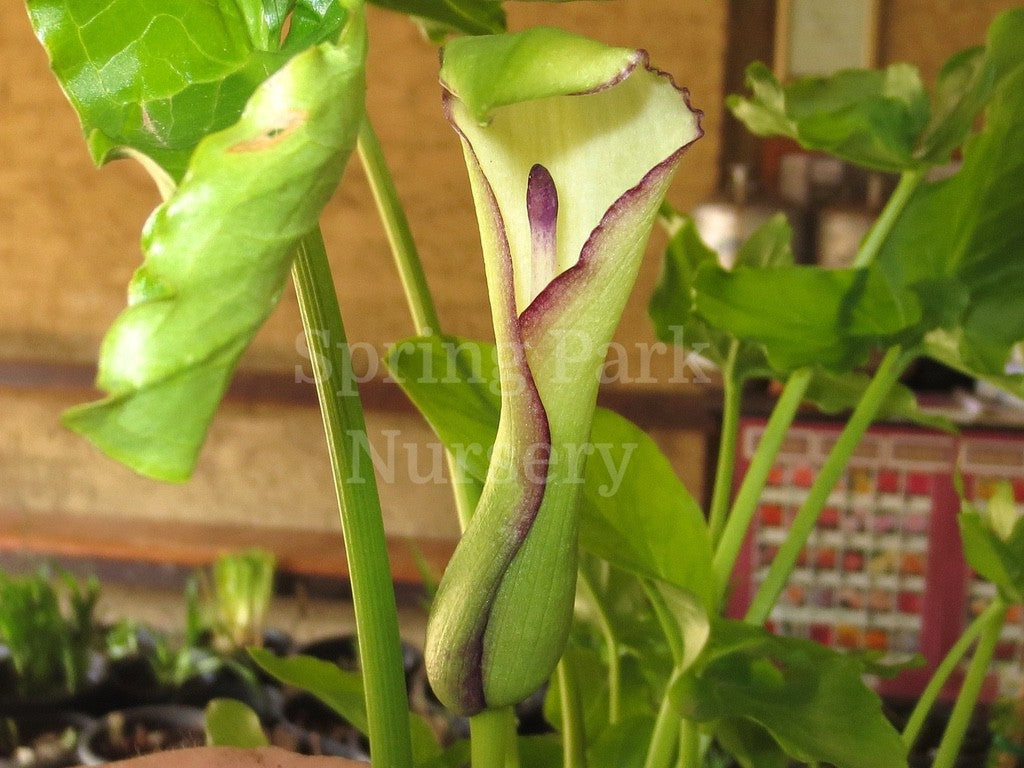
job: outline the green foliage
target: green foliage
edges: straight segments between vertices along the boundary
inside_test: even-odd
[[[257,548],[252,548],[241,552],[223,554],[217,558],[212,567],[212,583],[207,606],[213,638],[213,646],[220,652],[229,654],[254,645],[262,645],[266,619],[273,595],[276,559],[272,552]]]
[[[968,563],[976,573],[995,585],[1009,603],[1024,603],[1024,519],[1019,516],[1016,509],[1012,486],[1004,481],[996,486],[996,490],[983,512],[966,500],[963,501],[963,511],[958,518],[965,557]]]
[[[282,658],[262,648],[251,648],[248,653],[262,669],[283,683],[310,693],[346,720],[361,733],[368,735],[369,725],[362,677],[359,673],[346,671],[331,663],[309,656],[293,656]],[[418,766],[426,765],[438,759],[441,753],[436,737],[427,722],[420,715],[409,713],[414,761]]]
[[[339,180],[363,117],[365,37],[361,15],[336,2],[297,5],[288,37],[278,46],[284,15],[263,15],[261,3],[207,6],[180,3],[164,8],[155,24],[139,5],[112,3],[94,19],[78,20],[66,4],[29,4],[38,35],[49,48],[56,74],[73,99],[98,160],[127,151],[146,160],[168,198],[148,220],[143,237],[145,261],[129,285],[129,304],[104,339],[97,384],[109,397],[67,413],[65,423],[135,470],[165,480],[184,480],[190,475],[207,428],[240,355],[272,309],[282,291],[297,241],[312,229]],[[183,51],[187,65],[169,69],[163,50]],[[98,71],[123,79],[105,88],[88,79]]]
[[[211,746],[227,746],[241,748],[256,748],[268,745],[269,741],[261,726],[258,714],[240,700],[222,698],[213,700],[208,703],[205,710],[205,726],[207,737],[207,744]]]
[[[97,640],[93,614],[100,592],[100,584],[94,577],[82,582],[65,572],[58,573],[56,580],[48,569],[44,568],[33,574],[21,577],[0,572],[0,643],[7,646],[16,676],[17,695],[32,698],[76,693],[85,684],[92,654],[96,650]]]
[[[1024,225],[1024,202],[1018,186],[1024,167],[1024,34],[1019,27],[1011,34],[1011,21],[1024,12],[1002,16],[990,38],[989,56],[1003,66],[986,108],[984,127],[965,145],[963,167],[949,179],[923,184],[904,209],[879,257],[879,265],[901,289],[918,293],[926,310],[922,323],[928,353],[942,362],[981,377],[991,377],[1021,393],[1024,388],[1021,377],[1004,378],[1004,368],[1012,347],[1024,339],[1024,320],[1018,304],[1024,289]]]
[[[855,657],[848,657],[809,641],[771,635],[762,629],[738,622],[722,621],[715,624],[711,640],[699,662],[674,686],[671,695],[686,717],[707,724],[723,737],[726,745],[747,756],[749,765],[781,765],[777,757],[779,749],[792,758],[806,762],[826,762],[841,768],[899,768],[906,765],[906,747],[883,713],[879,697],[862,682],[863,667]]]

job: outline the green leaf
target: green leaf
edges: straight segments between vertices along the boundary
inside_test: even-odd
[[[934,100],[931,120],[920,139],[916,154],[921,160],[931,164],[941,164],[947,162],[953,150],[961,146],[972,130],[975,120],[989,97],[993,82],[992,66],[983,47],[978,47],[959,52],[950,58],[941,69],[936,79]]]
[[[958,517],[964,554],[968,563],[975,572],[996,586],[1010,602],[1024,602],[1024,520],[1017,513],[1012,486],[1007,481],[998,484],[983,514],[965,500],[963,504],[964,510]]]
[[[981,377],[1002,377],[1011,349],[1024,338],[1024,316],[1018,303],[1024,291],[1024,199],[1020,193],[1020,179],[1024,173],[1024,31],[1024,8],[999,17],[990,36],[988,54],[999,77],[986,111],[984,127],[965,144],[963,167],[952,177],[919,187],[897,221],[878,258],[880,269],[923,296],[944,281],[942,294],[955,299],[946,303],[952,311],[939,312],[943,302],[927,303],[923,331],[942,327],[945,332],[929,338],[929,353],[949,365]]]
[[[668,223],[672,235],[667,247],[659,281],[650,298],[648,309],[657,337],[663,342],[680,344],[722,368],[726,361],[733,338],[695,313],[693,307],[695,274],[703,264],[718,264],[717,254],[702,241],[691,216],[675,216]],[[766,266],[785,263],[793,261],[787,245],[792,233],[784,216],[772,218],[744,243],[737,255],[738,263],[750,266]],[[741,344],[734,370],[740,378],[770,377],[772,373],[762,348],[755,344]]]
[[[711,642],[702,659],[669,693],[684,716],[701,723],[722,723],[733,736],[729,743],[735,747],[741,740],[751,752],[751,723],[766,731],[791,758],[807,762],[827,762],[839,768],[906,768],[906,747],[883,713],[880,698],[864,684],[859,662],[811,641],[770,635],[764,629],[733,621],[722,621],[715,625]],[[764,752],[763,740],[758,738],[758,751]]]
[[[896,172],[917,167],[921,162],[913,155],[919,137],[929,122],[930,112],[927,94],[915,68],[905,64],[894,64],[884,70],[844,70],[827,78],[815,77],[801,78],[784,88],[764,64],[754,63],[747,69],[747,82],[752,91],[751,99],[733,96],[726,102],[735,115],[753,132],[764,136],[779,135],[795,139],[806,149],[828,152],[850,162],[878,170]]]
[[[250,3],[197,3],[186,0],[168,0],[159,4],[159,14],[148,5],[128,0],[76,3],[65,0],[28,0],[28,9],[35,31],[49,54],[54,71],[79,115],[95,162],[103,163],[129,149],[151,157],[177,181],[182,177],[193,149],[204,136],[233,124],[256,87],[285,63],[294,51],[286,42],[286,51],[276,51],[284,17],[269,15],[270,27]],[[304,46],[336,37],[341,25],[319,25],[316,35],[306,36]],[[298,3],[297,18],[310,9],[330,6],[336,20],[344,15],[338,3]]]
[[[241,701],[227,698],[219,698],[208,702],[205,711],[205,724],[208,746],[226,746],[242,748],[255,748],[267,746],[269,742],[263,730],[257,713]]]
[[[337,185],[363,118],[363,71],[365,36],[361,17],[353,16],[337,45],[323,44],[299,53],[255,91],[237,124],[206,137],[193,152],[186,175],[171,197],[152,214],[143,233],[144,262],[129,285],[129,305],[116,320],[103,341],[97,386],[109,394],[103,401],[69,410],[64,423],[134,470],[159,479],[177,481],[190,477],[207,429],[239,357],[275,305],[283,289],[298,242],[316,227],[320,212]]]
[[[804,398],[825,413],[836,414],[851,411],[859,402],[872,379],[869,375],[854,371],[838,374],[834,374],[816,368]],[[952,433],[958,432],[956,425],[946,417],[922,410],[913,391],[898,383],[890,391],[881,404],[876,419],[881,420],[898,420],[907,421],[923,426]]]
[[[283,683],[310,693],[346,720],[362,734],[368,735],[368,722],[362,676],[357,673],[344,670],[332,663],[304,655],[280,657],[265,649],[251,647],[248,651],[253,659],[263,670]],[[441,750],[433,731],[424,718],[415,713],[410,713],[410,728],[414,761],[418,765],[426,765],[439,758]]]
[[[635,425],[611,411],[599,408],[595,414],[591,436],[596,452],[587,460],[580,532],[580,547],[629,572],[667,582],[693,594],[706,609],[711,609],[716,591],[709,533],[701,509],[680,481],[667,459],[650,437]]]
[[[829,270],[813,266],[737,267],[730,272],[709,263],[699,268],[694,281],[695,311],[708,322],[745,341],[761,344],[773,368],[778,371],[790,371],[801,367],[819,365],[833,371],[849,370],[863,362],[872,347],[890,341],[916,324],[921,314],[919,303],[912,292],[894,293],[890,282],[879,271],[866,269]]]
[[[494,108],[519,102],[572,93],[583,93],[611,82],[636,63],[636,50],[615,48],[554,28],[541,27],[501,36],[456,38],[446,45],[440,77],[447,89],[464,103],[471,114],[482,123]],[[558,66],[557,62],[573,62],[573,66]]]
[[[606,728],[588,748],[587,755],[587,765],[591,768],[643,768],[654,729],[655,719],[653,715],[639,715],[624,720],[613,726]]]
[[[441,37],[450,32],[460,32],[473,35],[490,34],[501,32],[505,29],[505,16],[500,0],[369,0],[374,5],[411,16],[421,20],[440,32]]]
[[[367,734],[368,723],[362,678],[359,673],[343,670],[335,664],[310,656],[300,655],[281,657],[264,648],[249,648],[249,655],[263,670],[281,682],[312,694],[346,720],[361,733]]]

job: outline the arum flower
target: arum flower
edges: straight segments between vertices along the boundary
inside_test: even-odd
[[[428,625],[425,651],[431,683],[442,702],[455,711],[469,714],[522,701],[547,679],[560,657],[571,621],[576,576],[577,502],[601,366],[636,275],[656,213],[683,151],[702,134],[699,115],[668,76],[650,67],[644,51],[610,47],[554,29],[541,28],[514,34],[455,39],[446,47],[441,74],[446,114],[462,140],[478,215],[495,336],[498,345],[501,410],[496,443],[480,501],[440,583]]]

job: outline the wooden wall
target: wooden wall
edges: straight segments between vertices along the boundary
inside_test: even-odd
[[[4,285],[0,302],[0,361],[7,371],[0,379],[0,513],[29,527],[90,515],[110,520],[130,516],[198,523],[213,521],[314,531],[337,529],[315,407],[251,400],[229,402],[217,418],[196,479],[186,486],[166,487],[133,476],[58,427],[59,411],[90,393],[45,381],[37,388],[17,373],[21,363],[91,365],[106,327],[124,304],[124,288],[139,259],[138,232],[158,198],[146,174],[128,161],[97,170],[91,165],[74,115],[52,77],[19,1],[0,3],[0,257]],[[440,114],[436,73],[437,54],[404,18],[370,9],[369,107],[419,243],[446,332],[489,338],[490,326],[476,228],[459,145]],[[729,4],[722,0],[621,0],[617,2],[509,3],[511,28],[552,22],[616,44],[646,46],[654,63],[691,88],[694,104],[704,110],[707,134],[685,159],[669,197],[679,208],[690,208],[716,190],[720,162]],[[324,216],[324,228],[351,339],[381,348],[412,333],[399,285],[358,164],[353,162]],[[1018,4],[993,0],[883,0],[882,52],[885,60],[909,60],[918,64],[928,80],[952,51],[983,40],[984,30],[995,11]],[[445,488],[399,481],[384,490],[386,523],[393,536],[452,537],[456,528]],[[304,360],[294,297],[288,293],[244,360],[245,369],[287,375]],[[657,433],[687,484],[699,495],[704,475],[706,414],[691,414],[682,428],[660,428]],[[657,254],[664,242],[657,233],[617,338],[631,347],[654,342],[644,308],[659,268]],[[377,448],[385,451],[388,432],[399,431],[409,442],[427,444],[430,435],[414,415],[387,407],[370,415]],[[692,383],[671,390],[685,394],[675,411],[699,406],[701,387]],[[669,360],[655,364],[654,389],[665,390]]]

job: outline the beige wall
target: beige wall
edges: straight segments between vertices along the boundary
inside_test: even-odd
[[[49,72],[19,1],[0,2],[0,267],[4,279],[0,307],[0,360],[93,361],[102,333],[123,305],[125,285],[138,262],[138,232],[158,197],[142,171],[125,161],[97,170],[90,164],[75,117]],[[35,393],[0,387],[0,507],[33,515],[100,513],[268,524],[317,530],[336,527],[316,411],[271,405],[227,406],[217,418],[196,479],[188,486],[165,487],[131,476],[58,427],[57,416],[80,392]],[[460,149],[439,111],[435,52],[403,18],[372,10],[369,105],[420,246],[446,330],[472,336],[491,335],[476,231]],[[694,104],[704,110],[707,135],[687,156],[669,196],[678,207],[689,208],[715,190],[719,163],[727,25],[725,0],[619,0],[615,2],[509,3],[511,27],[555,22],[616,44],[646,46],[654,63],[691,88]],[[382,345],[412,333],[395,272],[357,164],[353,163],[323,219],[351,339]],[[909,59],[920,66],[928,80],[952,51],[983,40],[984,30],[996,10],[1018,4],[988,0],[883,0],[885,27],[880,45],[886,60]],[[454,518],[445,492],[399,483],[383,492],[388,529],[395,535],[454,535]],[[302,361],[296,349],[299,326],[294,298],[289,292],[248,355],[245,365],[287,372]],[[629,344],[653,341],[644,307],[657,273],[660,238],[657,234],[618,337]],[[705,466],[702,436],[692,430],[660,430],[658,434],[689,486],[699,493]],[[412,441],[428,440],[426,431],[411,415],[371,414],[374,430],[399,429]]]

